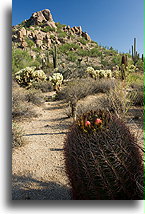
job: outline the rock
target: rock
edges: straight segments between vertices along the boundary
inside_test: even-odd
[[[53,28],[57,28],[55,24],[55,22],[51,22],[47,21],[45,24],[45,25],[50,27]]]
[[[41,41],[43,40],[36,40],[36,44],[38,48],[39,46],[41,48],[43,42]]]
[[[75,25],[74,27],[70,28],[73,33],[79,35],[83,34],[82,33],[82,29],[81,26],[76,27]]]
[[[50,26],[56,28],[55,22],[53,20],[50,10],[47,9],[33,13],[31,17],[29,17],[31,18],[27,20],[26,25],[29,26],[34,25],[38,25],[42,24]]]
[[[37,40],[41,40],[45,39],[46,35],[47,34],[43,32],[39,30],[40,31],[35,32],[35,34],[34,38]]]
[[[25,49],[27,47],[27,43],[24,39],[23,41],[22,39],[20,47]]]
[[[18,38],[20,38],[20,39],[25,37],[27,35],[27,31],[23,26],[21,29],[17,31]]]
[[[83,36],[86,40],[91,41],[91,39],[89,35],[85,32],[82,32],[82,38]]]

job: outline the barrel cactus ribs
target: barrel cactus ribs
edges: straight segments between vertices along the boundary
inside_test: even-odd
[[[106,111],[97,110],[97,111],[88,113],[83,115],[74,122],[66,138],[64,146],[64,151],[66,171],[72,188],[73,198],[75,200],[124,200],[128,200],[143,199],[143,170],[142,157],[135,137],[130,132],[127,126],[120,119]]]

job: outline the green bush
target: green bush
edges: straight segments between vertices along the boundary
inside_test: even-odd
[[[55,39],[55,35],[51,34],[50,37],[50,39]]]
[[[143,71],[144,69],[144,63],[140,58],[135,65],[138,69],[139,71]]]
[[[78,55],[83,57],[84,56],[89,56],[89,50],[86,50],[80,49],[76,51],[78,52],[77,53]]]
[[[79,45],[78,45],[74,43],[66,43],[64,44],[60,46],[59,45],[59,49],[62,53],[66,53],[66,52],[71,50],[72,48],[76,50],[79,48]]]
[[[65,38],[67,35],[67,33],[62,31],[63,32],[59,32],[58,37],[59,38]]]
[[[72,52],[69,52],[67,56],[67,60],[73,62],[75,62],[78,58],[76,54]]]
[[[79,38],[78,40],[81,44],[86,45],[88,43],[87,40],[86,40],[83,38]]]
[[[61,29],[67,25],[63,24],[60,24],[62,23],[58,22],[56,23],[55,23],[57,27],[57,29]]]
[[[48,26],[45,27],[40,29],[44,32],[55,32],[55,28]]]
[[[34,41],[28,38],[26,38],[25,41],[26,41],[29,48],[31,48],[35,46],[35,45]]]
[[[39,67],[40,65],[40,64],[37,60],[33,60],[30,55],[26,50],[17,49],[13,49],[12,52],[12,69],[13,73],[14,73],[28,66],[28,67],[30,66],[34,66]]]

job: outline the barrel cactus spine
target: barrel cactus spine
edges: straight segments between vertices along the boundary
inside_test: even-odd
[[[74,122],[67,136],[64,146],[64,150],[66,173],[69,179],[73,194],[73,199],[78,200],[106,200],[115,199],[122,200],[143,199],[143,193],[138,186],[143,186],[143,176],[143,169],[142,158],[134,136],[130,132],[124,123],[118,118],[116,116],[104,111],[100,110],[96,112],[90,112],[81,116],[81,117]]]

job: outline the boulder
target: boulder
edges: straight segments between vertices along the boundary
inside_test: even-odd
[[[43,43],[42,40],[36,40],[36,43],[37,47],[40,47],[40,49]]]
[[[85,32],[82,32],[82,38],[83,36],[86,40],[91,41],[91,39],[89,35]]]
[[[27,34],[27,30],[23,27],[21,29],[17,31],[18,38],[24,38]]]
[[[27,47],[27,43],[24,39],[23,41],[22,39],[20,47],[24,49]]]

